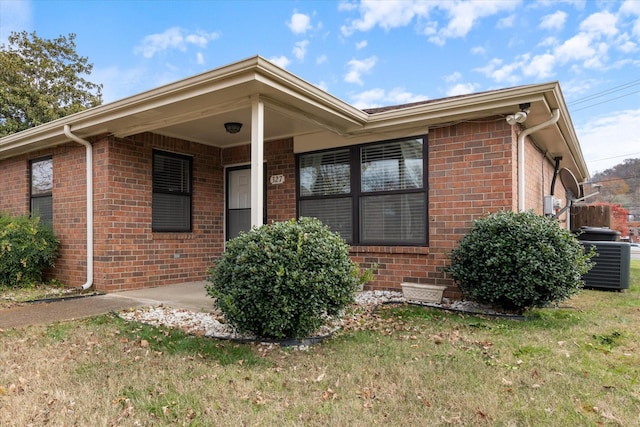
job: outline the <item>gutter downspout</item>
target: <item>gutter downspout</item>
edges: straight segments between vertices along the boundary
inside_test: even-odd
[[[529,135],[539,130],[554,124],[560,119],[560,113],[559,109],[554,109],[552,112],[552,118],[535,126],[526,129],[521,132],[518,137],[518,209],[521,213],[525,211],[525,161],[524,148],[525,138]]]
[[[86,290],[92,287],[94,278],[93,277],[93,189],[92,146],[87,140],[82,139],[71,133],[70,125],[64,124],[64,134],[73,141],[86,147],[86,212],[87,222],[86,239],[87,255],[86,259],[87,271],[87,279],[85,284],[80,289]]]

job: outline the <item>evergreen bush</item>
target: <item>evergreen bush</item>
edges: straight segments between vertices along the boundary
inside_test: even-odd
[[[451,262],[447,270],[458,284],[465,298],[520,313],[530,308],[542,307],[568,299],[582,288],[584,284],[582,277],[591,267],[590,258],[594,255],[593,251],[586,253],[583,247],[571,232],[562,228],[556,220],[529,212],[516,213],[505,210],[474,221],[470,231],[451,253]]]
[[[12,287],[23,287],[32,286],[41,282],[45,270],[54,266],[54,262],[58,252],[59,244],[51,227],[41,223],[38,217],[33,218],[25,216],[14,217],[0,214],[0,285]]]
[[[349,257],[348,246],[337,234],[332,232],[317,219],[302,218],[297,221],[280,222],[256,228],[229,241],[222,256],[209,271],[207,293],[215,299],[215,304],[223,313],[227,321],[240,332],[253,334],[258,337],[281,339],[306,337],[320,328],[325,322],[327,316],[337,315],[344,307],[353,302],[355,293],[361,283],[369,278],[369,274],[360,275],[358,267]]]

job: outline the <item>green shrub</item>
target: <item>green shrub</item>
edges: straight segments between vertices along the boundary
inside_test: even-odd
[[[594,253],[585,254],[583,247],[571,232],[561,228],[557,221],[531,212],[518,213],[510,212],[499,212],[475,221],[469,233],[459,242],[459,246],[452,251],[451,262],[447,270],[458,284],[465,298],[520,313],[532,307],[542,307],[568,299],[583,287],[582,277],[591,267],[590,259]]]
[[[24,287],[33,285],[41,282],[44,270],[54,266],[54,261],[57,255],[59,244],[50,226],[40,223],[39,218],[32,218],[25,216],[12,217],[0,214],[0,285],[14,287]]]
[[[348,245],[338,236],[316,219],[302,218],[298,221],[293,220],[262,226],[227,242],[226,250],[210,271],[207,293],[216,299],[215,304],[224,314],[228,322],[240,332],[266,338],[300,338],[308,336],[325,323],[325,316],[337,315],[344,307],[353,302],[355,292],[360,284],[368,278],[367,274],[360,276],[357,265],[349,258]]]

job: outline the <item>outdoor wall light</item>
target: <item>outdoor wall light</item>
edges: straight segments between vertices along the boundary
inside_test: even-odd
[[[520,111],[514,114],[506,116],[506,120],[509,125],[514,125],[517,123],[524,123],[527,119],[529,111],[530,103],[524,103],[519,105]]]
[[[228,122],[224,124],[225,129],[228,133],[233,134],[237,133],[241,130],[242,126],[242,123],[234,122]]]

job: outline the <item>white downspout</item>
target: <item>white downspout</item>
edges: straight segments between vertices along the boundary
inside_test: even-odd
[[[89,289],[93,284],[93,198],[93,179],[92,156],[92,145],[86,140],[82,139],[71,133],[70,125],[64,125],[64,134],[73,141],[85,146],[86,150],[86,220],[87,224],[86,237],[87,255],[86,259],[87,271],[87,279],[85,284],[80,288],[83,290]]]
[[[518,137],[518,208],[520,212],[525,212],[525,156],[524,152],[525,144],[525,138],[529,135],[539,130],[554,124],[560,119],[560,113],[559,109],[554,109],[552,112],[552,118],[547,121],[526,129],[521,132]]]

